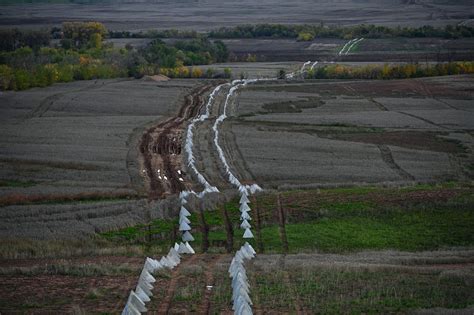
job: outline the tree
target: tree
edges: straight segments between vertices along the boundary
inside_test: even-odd
[[[98,39],[101,43],[103,37],[107,34],[107,30],[103,24],[99,22],[64,22],[62,27],[64,35],[64,38],[72,40],[73,46],[77,48],[81,48],[86,46],[91,44],[91,39],[95,45]]]
[[[231,78],[232,74],[232,70],[231,69],[227,67],[228,68],[224,68],[224,77],[227,78]]]
[[[102,35],[98,33],[93,33],[95,34],[91,34],[89,41],[89,48],[100,49],[102,48]]]
[[[298,34],[297,41],[310,41],[314,40],[314,35],[310,33],[307,32],[303,32]]]
[[[203,75],[203,71],[199,68],[193,68],[192,71],[192,77],[195,78],[201,78]]]
[[[277,78],[280,79],[285,79],[286,77],[286,71],[284,69],[280,69],[277,74]]]
[[[13,73],[13,71],[9,66],[5,65],[0,65],[0,89],[5,90],[9,89],[11,86],[12,82],[14,78]]]

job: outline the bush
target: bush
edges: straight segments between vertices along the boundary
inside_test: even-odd
[[[97,47],[97,41],[101,42],[103,37],[107,34],[107,30],[103,24],[99,22],[63,22],[62,29],[64,34],[64,38],[70,40],[74,47],[79,48],[84,47],[88,45],[92,47]]]
[[[0,89],[5,90],[10,89],[13,81],[14,79],[14,74],[12,68],[6,65],[0,65]]]
[[[224,68],[224,77],[227,78],[231,78],[232,74],[232,70],[229,68]]]
[[[300,41],[310,41],[314,40],[314,35],[310,33],[302,32],[303,33],[299,33],[298,36],[297,40]]]

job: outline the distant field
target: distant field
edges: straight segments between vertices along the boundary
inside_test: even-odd
[[[429,61],[438,62],[443,61],[474,60],[474,39],[468,38],[456,39],[428,38],[401,38],[379,39],[366,39],[354,47],[348,55],[336,56],[347,41],[342,39],[317,38],[312,41],[302,42],[295,39],[249,39],[243,38],[241,39],[222,39],[230,53],[229,60],[243,62],[253,59],[259,62],[277,62],[284,63],[290,61],[297,61],[304,62],[308,60],[348,62],[424,62]],[[122,48],[129,44],[137,48],[146,46],[152,39],[142,38],[125,38],[113,39],[106,40],[116,47]],[[178,39],[164,39],[165,42],[174,42]]]
[[[318,81],[302,83],[277,83],[254,85],[242,91],[235,106],[228,111],[234,116],[227,126],[228,133],[226,139],[231,146],[236,145],[235,151],[241,158],[232,160],[236,168],[248,170],[249,181],[253,178],[267,188],[330,185],[345,185],[351,183],[367,183],[425,181],[440,181],[458,178],[472,178],[472,138],[469,133],[473,128],[472,95],[469,88],[472,76],[424,78],[423,79],[368,82],[364,81]]]
[[[293,39],[224,39],[223,41],[228,47],[231,53],[231,58],[244,61],[250,56],[255,57],[257,61],[276,61],[280,62],[291,60],[304,62],[308,60],[329,61],[335,60],[339,61],[376,62],[395,62],[399,61],[412,62],[467,60],[474,60],[474,39],[467,38],[465,39],[447,40],[436,38],[401,38],[379,39],[366,39],[354,47],[348,55],[334,57],[348,40],[338,39],[317,39],[307,42],[299,42]]]
[[[58,25],[64,21],[93,20],[103,22],[109,29],[133,31],[137,30],[174,28],[196,30],[207,30],[222,26],[229,26],[247,23],[275,23],[290,24],[319,23],[343,25],[371,24],[412,26],[425,24],[436,25],[456,24],[472,18],[471,1],[423,1],[416,4],[404,4],[397,0],[365,0],[361,1],[349,0],[336,1],[322,0],[300,0],[291,2],[276,0],[253,1],[249,0],[235,2],[215,0],[201,1],[188,0],[172,1],[99,1],[94,4],[83,4],[61,1],[57,3],[13,4],[13,1],[7,0],[2,7],[1,27],[16,27],[35,28]]]

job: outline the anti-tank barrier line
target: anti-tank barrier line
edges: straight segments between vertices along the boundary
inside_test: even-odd
[[[179,229],[182,234],[182,240],[184,241],[179,244],[175,243],[174,247],[171,248],[167,256],[158,261],[151,258],[147,258],[143,269],[140,275],[136,289],[130,292],[129,297],[123,310],[121,315],[135,315],[143,313],[147,311],[145,304],[151,300],[153,284],[157,280],[151,275],[156,271],[163,268],[168,268],[172,269],[180,263],[180,254],[193,254],[195,253],[189,242],[195,240],[190,232],[191,228],[189,219],[190,213],[184,206],[187,204],[187,199],[189,195],[194,194],[200,198],[207,193],[212,192],[218,192],[217,188],[211,185],[197,169],[195,162],[193,151],[193,133],[196,123],[206,120],[210,114],[210,108],[216,96],[222,87],[229,84],[221,84],[214,89],[210,95],[203,114],[193,119],[187,129],[187,133],[185,145],[185,151],[187,154],[187,159],[188,165],[193,171],[197,177],[199,182],[204,186],[204,190],[198,194],[193,191],[182,191],[179,196],[181,207],[179,215]]]
[[[167,268],[172,269],[179,265],[181,261],[181,257],[175,247],[172,247],[167,255],[162,257],[159,261],[151,258],[147,257],[145,261],[144,266],[140,274],[138,282],[135,290],[131,290],[124,308],[121,314],[124,315],[138,315],[147,312],[146,303],[151,301],[153,285],[157,280],[152,276],[156,271]]]
[[[352,39],[345,43],[341,50],[338,53],[339,56],[344,54],[345,52],[346,47],[350,46],[355,40],[357,40],[357,38],[355,39]]]
[[[199,183],[204,186],[204,190],[200,193],[198,197],[203,195],[209,192],[218,192],[217,187],[213,186],[208,182],[204,176],[197,168],[195,164],[193,136],[194,136],[194,130],[197,123],[202,122],[208,119],[210,115],[210,109],[214,100],[222,88],[229,85],[228,83],[217,86],[210,95],[207,103],[205,107],[205,112],[196,118],[192,120],[187,129],[187,132],[185,144],[185,150],[187,157],[187,164],[189,168],[193,171],[197,178]],[[192,192],[190,193],[197,194]]]
[[[180,262],[180,254],[195,254],[189,242],[195,240],[190,232],[191,228],[189,219],[190,213],[185,207],[188,196],[192,194],[201,199],[206,193],[218,192],[217,188],[209,183],[204,176],[196,167],[193,149],[194,148],[193,137],[196,124],[207,120],[210,115],[210,109],[215,98],[223,86],[231,86],[226,98],[223,111],[214,124],[213,129],[215,134],[214,141],[221,160],[225,167],[230,182],[239,188],[241,195],[240,203],[241,217],[241,228],[245,229],[244,238],[253,238],[248,220],[252,220],[248,214],[250,210],[248,196],[248,192],[253,193],[262,189],[256,184],[244,186],[231,171],[218,140],[219,135],[218,126],[225,120],[227,107],[234,93],[241,87],[260,81],[274,80],[276,79],[252,79],[250,80],[236,80],[231,83],[222,84],[216,87],[210,95],[203,114],[193,119],[187,129],[185,148],[187,156],[188,167],[194,172],[199,182],[205,187],[199,194],[193,191],[182,191],[179,196],[181,207],[179,215],[179,229],[182,233],[182,239],[185,243],[176,244],[170,250],[168,254],[159,261],[147,257],[136,288],[130,292],[129,297],[123,310],[122,315],[137,315],[147,311],[145,304],[151,300],[153,284],[156,280],[152,274],[159,269],[166,268],[174,269]],[[229,269],[232,280],[233,293],[232,298],[235,314],[252,314],[249,285],[244,266],[244,260],[250,260],[256,254],[251,245],[246,242],[236,254]],[[307,65],[312,62],[308,61],[302,67],[300,71],[302,73]],[[317,62],[312,65],[311,69],[315,66]]]
[[[339,56],[343,54],[346,47],[352,43],[354,39],[349,40],[351,41],[346,42],[342,48],[338,53]]]
[[[240,227],[245,230],[243,237],[244,239],[255,238],[250,230],[251,226],[249,222],[251,218],[248,212],[251,210],[249,206],[248,191],[252,194],[262,189],[256,184],[250,185],[243,185],[232,172],[225,156],[224,151],[219,143],[219,126],[227,117],[227,108],[235,93],[241,88],[251,83],[262,81],[276,80],[276,78],[262,79],[236,80],[232,82],[231,87],[226,97],[222,113],[216,120],[213,126],[214,136],[214,143],[220,159],[224,167],[229,182],[238,188],[241,195],[240,202],[241,222]],[[250,298],[250,288],[244,265],[244,259],[249,260],[254,257],[256,253],[248,242],[238,251],[237,251],[229,269],[229,273],[232,280],[232,298],[234,314],[253,314],[252,309],[252,302]],[[306,66],[310,65],[312,61],[307,61],[302,66],[300,70],[289,74],[285,77],[292,79],[296,73],[304,74]],[[316,60],[311,66],[311,71],[318,63]]]
[[[348,55],[351,50],[355,45],[361,42],[364,38],[361,38],[354,40],[352,44],[349,46],[347,50],[344,54],[344,55]]]

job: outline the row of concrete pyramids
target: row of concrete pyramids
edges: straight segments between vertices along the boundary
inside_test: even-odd
[[[184,206],[187,202],[186,198],[189,194],[180,194],[181,206],[179,214],[179,229],[182,233],[182,241],[180,244],[176,243],[170,250],[167,256],[162,257],[160,261],[147,257],[137,285],[136,289],[131,291],[124,309],[123,310],[122,315],[135,315],[147,312],[146,303],[149,302],[152,295],[153,283],[157,281],[152,274],[162,268],[168,268],[172,269],[180,263],[180,254],[194,254],[195,252],[189,243],[191,241],[195,240],[190,232],[191,228],[190,223],[192,222],[187,218],[192,215]]]
[[[250,244],[246,242],[235,255],[229,268],[229,274],[232,280],[232,298],[234,314],[239,315],[249,315],[253,314],[251,306],[253,304],[249,295],[250,293],[250,287],[244,265],[244,261],[254,258],[256,253]]]
[[[252,232],[251,231],[251,226],[249,222],[250,221],[252,220],[250,214],[249,216],[249,212],[252,210],[249,206],[250,201],[248,198],[248,194],[246,190],[243,190],[239,203],[240,205],[239,209],[241,213],[240,217],[241,221],[240,227],[244,230],[243,238],[247,239],[254,238],[254,236]]]
[[[138,315],[147,311],[145,304],[151,300],[153,285],[156,281],[152,274],[160,269],[167,268],[172,269],[180,263],[180,256],[176,248],[176,243],[174,248],[172,247],[167,255],[163,257],[159,261],[148,257],[146,259],[135,290],[131,290],[126,304],[122,312],[122,315]]]

